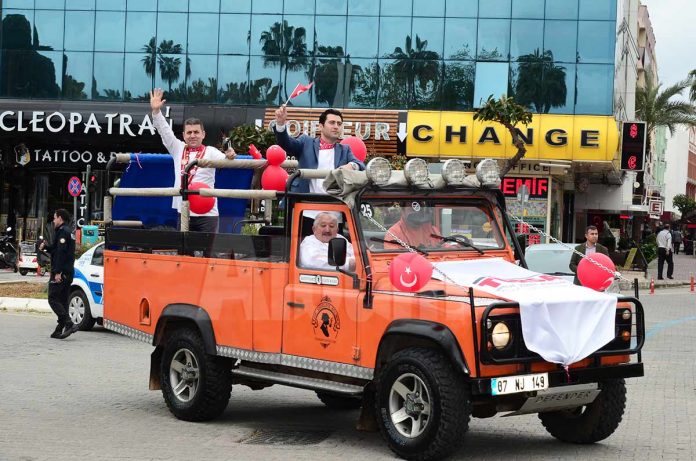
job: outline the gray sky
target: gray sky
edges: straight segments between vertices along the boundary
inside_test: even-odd
[[[696,0],[640,0],[643,4],[647,5],[656,39],[656,49],[659,78],[665,87],[685,78],[690,70],[696,69],[696,55],[693,47],[696,42]]]

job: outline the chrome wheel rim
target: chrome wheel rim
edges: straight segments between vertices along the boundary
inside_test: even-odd
[[[71,299],[69,305],[69,316],[74,324],[80,324],[84,318],[85,306],[83,301],[80,296],[76,296]]]
[[[189,402],[194,398],[199,386],[200,378],[199,366],[193,353],[188,349],[183,348],[177,351],[171,360],[169,377],[172,390],[175,397],[182,402]]]
[[[414,374],[407,373],[400,376],[392,385],[389,396],[389,411],[391,420],[398,433],[407,438],[415,438],[421,435],[425,431],[430,420],[431,410],[430,398],[427,387],[421,378]]]

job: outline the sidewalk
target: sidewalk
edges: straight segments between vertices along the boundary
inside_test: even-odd
[[[631,289],[634,278],[638,278],[640,290],[649,289],[650,281],[652,277],[656,288],[682,286],[690,284],[690,278],[692,273],[696,278],[696,257],[691,255],[679,254],[673,256],[674,266],[673,279],[666,279],[667,264],[663,270],[664,280],[658,280],[657,267],[657,259],[653,260],[648,266],[647,276],[646,278],[644,272],[620,271],[624,278],[630,280],[630,282],[622,281],[620,286],[622,290]]]
[[[46,299],[23,298],[5,297],[0,297],[0,310],[29,312],[48,313],[53,313]]]

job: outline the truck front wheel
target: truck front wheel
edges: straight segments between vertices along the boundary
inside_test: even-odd
[[[570,410],[542,413],[538,415],[543,425],[550,434],[561,441],[579,444],[591,444],[602,440],[610,436],[618,427],[624,413],[626,400],[626,388],[624,379],[615,379],[598,382],[601,392],[591,404]]]
[[[378,422],[382,433],[391,449],[399,456],[406,459],[417,460],[439,459],[455,451],[463,444],[471,412],[470,396],[462,376],[456,373],[447,359],[437,350],[425,348],[410,348],[398,352],[381,369],[376,382],[376,408]]]
[[[220,415],[228,404],[231,392],[231,370],[221,358],[206,354],[201,336],[195,331],[190,329],[181,329],[176,331],[167,339],[162,357],[160,373],[162,393],[169,409],[177,418],[188,421],[203,421],[210,420]]]

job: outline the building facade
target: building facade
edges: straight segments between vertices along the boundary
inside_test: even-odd
[[[157,152],[163,149],[148,117],[148,92],[156,86],[165,89],[170,122],[178,129],[185,117],[196,116],[206,123],[208,145],[220,143],[220,133],[238,124],[268,125],[272,108],[286,101],[296,84],[314,81],[312,90],[291,101],[292,132],[314,131],[317,113],[327,107],[345,108],[350,132],[364,138],[372,153],[431,157],[434,161],[458,156],[473,163],[485,156],[502,158],[510,155],[509,138],[500,128],[472,123],[472,111],[490,96],[511,95],[535,114],[533,124],[523,129],[531,152],[516,172],[522,185],[533,179],[549,181],[549,193],[535,197],[536,223],[565,241],[572,241],[597,210],[575,194],[623,184],[617,164],[618,133],[615,112],[632,118],[633,102],[628,89],[618,105],[615,90],[622,81],[620,42],[624,23],[636,24],[633,0],[531,0],[338,0],[331,3],[307,0],[2,0],[0,43],[0,119],[2,163],[1,220],[22,229],[26,238],[34,237],[52,208],[73,206],[66,181],[90,166],[99,184],[106,160],[115,152]],[[98,218],[100,195],[95,192],[86,211]]]

